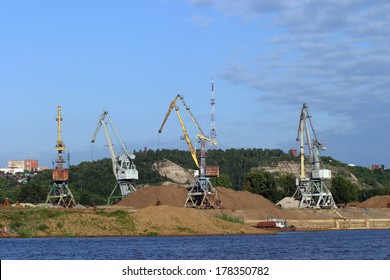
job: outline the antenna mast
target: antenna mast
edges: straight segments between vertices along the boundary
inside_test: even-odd
[[[213,140],[214,140],[211,144],[210,149],[213,150],[217,149],[216,138],[217,134],[216,136],[215,116],[215,105],[214,86],[214,82],[212,78],[211,90],[212,94],[211,103],[211,124],[210,139]]]

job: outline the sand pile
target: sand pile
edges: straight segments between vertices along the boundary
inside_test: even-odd
[[[390,196],[374,196],[376,197],[372,197],[361,203],[357,205],[357,207],[362,208],[390,208]]]
[[[295,199],[296,198],[290,197],[286,197],[284,198],[275,204],[278,206],[282,209],[294,209],[299,208],[300,201]]]
[[[238,210],[251,209],[255,210],[270,209],[277,209],[277,207],[274,203],[267,199],[262,196],[251,193],[247,191],[236,191],[229,189],[221,187],[216,187],[220,198],[225,209],[234,210]]]
[[[154,187],[147,187],[136,191],[130,194],[117,204],[117,206],[133,207],[138,209],[147,207],[151,206],[162,205],[166,205],[176,207],[183,207],[185,202],[187,198],[187,189],[183,187],[176,185],[161,185]]]
[[[138,190],[125,198],[116,205],[119,206],[132,207],[138,209],[159,205],[163,205],[183,208],[187,197],[187,189],[178,185],[159,185],[161,186],[148,187]],[[262,196],[251,193],[247,191],[236,191],[217,186],[217,191],[222,202],[224,209],[229,210],[245,210],[246,212],[250,210],[261,210],[268,215],[274,216],[278,216],[281,210],[272,202]]]
[[[161,205],[163,206],[156,206],[143,208],[133,214],[132,215],[136,222],[137,231],[146,235],[151,234],[155,232],[159,235],[189,235],[198,234],[202,235],[207,234],[254,234],[263,233],[266,231],[250,227],[252,226],[228,222],[218,218],[209,215],[207,211],[200,211],[196,209],[179,208]]]

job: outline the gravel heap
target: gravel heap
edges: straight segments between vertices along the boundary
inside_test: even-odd
[[[362,208],[390,208],[390,196],[374,196],[376,197],[372,197],[361,203],[357,205],[357,207]]]
[[[138,209],[144,208],[157,205],[164,205],[176,207],[184,207],[184,204],[187,198],[187,189],[178,185],[158,185],[160,186],[147,187],[130,194],[117,204],[119,206],[132,207]],[[216,187],[217,191],[220,199],[221,199],[224,209],[231,210],[268,210],[268,212],[277,211],[281,211],[274,203],[262,196],[251,193],[247,191],[234,191],[234,190],[221,187]]]

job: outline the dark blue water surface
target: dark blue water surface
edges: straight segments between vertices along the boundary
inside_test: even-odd
[[[354,231],[326,231],[288,232],[269,235],[202,236],[180,237],[130,237],[108,238],[47,238],[25,239],[5,238],[0,240],[0,259],[5,260],[170,260],[174,259],[183,260],[314,260],[390,260],[390,230],[356,230]]]

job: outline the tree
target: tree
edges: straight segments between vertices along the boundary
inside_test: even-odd
[[[278,180],[278,184],[281,189],[282,189],[284,196],[286,196],[291,197],[294,193],[296,190],[296,179],[294,175],[290,174],[283,174],[279,176]]]
[[[219,186],[231,189],[233,188],[233,184],[232,183],[229,176],[226,174],[222,173],[218,178],[217,176],[216,182],[217,186]]]
[[[47,196],[48,192],[48,188],[40,184],[33,182],[34,183],[30,183],[23,185],[21,185],[15,197],[15,200],[19,202],[30,203],[40,203],[44,202]]]
[[[278,190],[277,181],[271,173],[261,170],[255,170],[250,172],[246,176],[244,184],[244,189],[253,193],[261,195],[275,202],[283,198],[283,193]]]
[[[332,178],[332,194],[334,199],[336,203],[345,203],[350,202],[357,201],[359,196],[359,187],[347,179],[343,178],[345,177],[335,176],[337,177]]]

